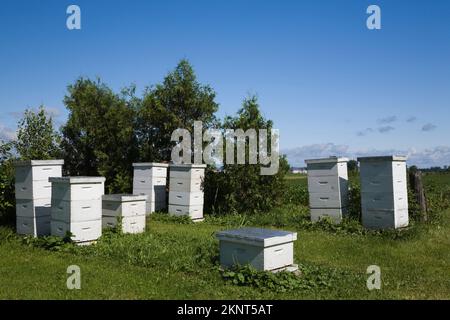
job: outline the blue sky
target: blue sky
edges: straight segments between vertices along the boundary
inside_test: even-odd
[[[0,7],[0,137],[13,137],[18,116],[27,107],[36,107],[43,103],[53,114],[57,123],[63,123],[67,116],[62,100],[67,86],[80,76],[99,77],[115,90],[134,83],[141,92],[146,86],[157,83],[184,57],[191,61],[201,82],[209,84],[215,89],[220,107],[219,116],[235,114],[247,94],[257,94],[265,116],[273,120],[281,135],[281,149],[287,153],[292,164],[303,166],[303,158],[336,155],[355,156],[369,154],[400,153],[410,156],[410,162],[422,166],[450,164],[450,1],[380,1],[376,0],[282,1],[233,0],[209,1],[160,1],[116,0],[74,1],[52,0],[38,1],[2,0]],[[72,3],[81,7],[82,30],[69,31],[66,27],[66,9]],[[368,30],[366,26],[366,9],[372,3],[381,7],[382,30]]]

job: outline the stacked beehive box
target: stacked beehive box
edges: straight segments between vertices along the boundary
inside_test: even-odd
[[[133,166],[134,170],[133,181],[133,194],[138,195],[147,195],[146,210],[147,214],[167,208],[167,194],[166,190],[167,178],[167,172],[168,164],[160,163],[134,163]]]
[[[347,213],[348,199],[348,174],[347,165],[348,159],[344,158],[331,157],[331,158],[305,160],[307,164],[309,202],[311,213],[311,221],[317,221],[323,217],[330,217],[336,223],[340,223],[343,217]]]
[[[16,228],[18,234],[38,236],[50,235],[51,206],[51,183],[48,181],[49,177],[62,177],[62,170],[63,160],[31,160],[29,161],[20,161],[15,163],[15,174],[16,214]]]
[[[364,157],[358,158],[360,165],[361,193],[362,217],[362,223],[366,228],[377,229],[399,228],[407,226],[409,222],[408,211],[407,177],[406,170],[406,157],[400,156],[382,156],[380,157]]]
[[[72,233],[72,240],[79,243],[89,243],[96,240],[101,236],[102,230],[102,197],[104,193],[104,184],[105,178],[101,177],[62,177],[60,178],[50,178],[49,180],[52,184],[51,230],[51,234],[56,236],[65,237],[67,232]]]
[[[203,221],[203,212],[204,194],[202,190],[202,182],[204,178],[206,165],[184,164],[176,165],[171,163],[170,168],[169,202],[169,206],[168,213],[174,215],[181,216],[185,215],[190,217],[193,221]]]
[[[146,204],[147,196],[145,195],[141,196],[137,195],[113,194],[103,196],[102,218],[103,228],[111,228],[115,227],[120,219],[122,227],[122,233],[141,233],[145,231],[146,221]]]

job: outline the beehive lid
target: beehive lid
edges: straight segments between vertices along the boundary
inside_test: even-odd
[[[407,159],[407,157],[405,156],[399,156],[391,155],[389,156],[380,156],[362,157],[358,157],[357,160],[361,162],[368,161],[401,161],[405,162]]]
[[[144,163],[133,163],[133,167],[166,167],[166,168],[170,165],[166,163],[147,162]]]
[[[14,162],[14,166],[18,167],[21,166],[45,166],[64,165],[64,160],[23,160],[21,161],[16,161]]]
[[[344,162],[348,162],[349,160],[348,158],[340,157],[342,158],[336,157],[329,157],[329,158],[311,159],[304,160],[306,164],[326,163],[335,163]]]
[[[106,179],[104,178],[106,177],[97,177],[79,176],[76,176],[72,177],[50,177],[48,182],[57,183],[75,184],[96,183],[104,183]]]
[[[204,168],[202,169],[206,168],[206,164],[175,164],[171,163],[170,166],[170,168]]]
[[[295,232],[284,231],[267,229],[257,228],[239,228],[241,229],[236,229],[217,232],[216,237],[220,240],[222,240],[251,245],[265,247],[291,242],[297,240],[297,233]]]
[[[124,194],[107,194],[109,195],[104,195],[102,196],[102,200],[108,201],[121,202],[142,201],[146,201],[148,197],[147,195],[142,195]]]

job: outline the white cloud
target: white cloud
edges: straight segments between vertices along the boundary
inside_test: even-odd
[[[358,150],[350,150],[350,147],[346,145],[337,145],[330,143],[327,144],[314,144],[290,149],[282,150],[281,154],[286,154],[289,162],[293,166],[297,166],[301,167],[305,166],[304,160],[307,159],[319,158],[333,156],[340,156],[352,158],[356,158],[362,156],[393,155],[404,155],[408,157],[408,165],[418,165],[416,166],[423,168],[434,166],[439,166],[450,165],[450,146],[438,146],[421,150],[419,150],[412,148],[404,150],[398,149],[388,149],[380,150],[376,149]]]

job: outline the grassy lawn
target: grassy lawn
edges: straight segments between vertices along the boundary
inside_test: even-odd
[[[146,233],[139,235],[108,234],[96,245],[88,247],[67,248],[60,251],[51,251],[25,243],[22,239],[12,235],[12,229],[0,227],[0,299],[257,299],[450,299],[450,210],[444,211],[438,224],[414,225],[414,231],[403,237],[380,234],[360,234],[340,232],[324,229],[308,229],[292,222],[297,216],[306,215],[305,208],[290,206],[276,210],[266,220],[247,220],[242,216],[220,219],[208,217],[205,222],[196,224],[187,223],[183,220],[167,219],[160,215],[153,216],[148,220]],[[284,229],[298,232],[298,239],[295,244],[295,261],[308,270],[315,270],[311,282],[326,279],[324,285],[314,285],[309,288],[292,290],[284,292],[248,286],[239,286],[223,279],[217,265],[218,245],[213,232],[241,225],[259,225],[258,221],[265,226],[278,215],[281,219],[278,225]],[[369,265],[378,265],[381,269],[382,289],[370,291],[366,288],[366,270]],[[70,290],[66,289],[67,267],[74,264],[81,267],[81,290]],[[306,183],[306,178],[289,179],[298,183]]]

